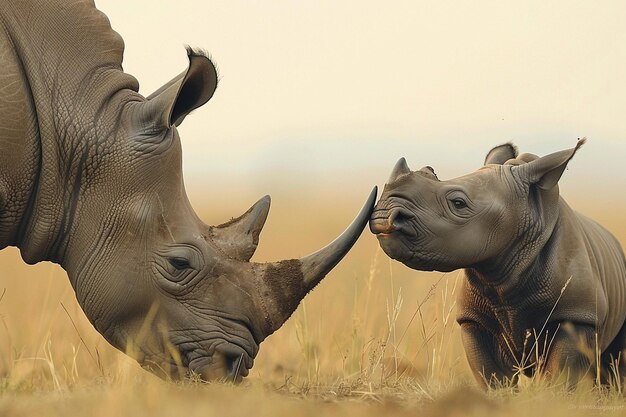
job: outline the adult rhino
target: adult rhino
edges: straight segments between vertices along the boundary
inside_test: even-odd
[[[612,367],[625,371],[622,351],[626,348],[626,262],[620,244],[609,232],[595,222],[573,211],[559,195],[558,182],[567,165],[584,141],[580,140],[576,147],[539,158],[531,154],[521,154],[510,144],[495,147],[487,156],[484,167],[473,173],[447,181],[440,181],[430,166],[412,173],[403,158],[395,166],[370,221],[370,227],[385,252],[413,269],[447,271],[464,268],[466,277],[459,299],[457,320],[460,325],[467,359],[478,381],[485,387],[496,385],[505,380],[516,382],[521,374],[530,375],[538,371],[573,386],[588,372],[595,372],[596,351],[604,380],[610,376]]]
[[[366,225],[375,199],[375,189],[352,225],[328,247],[301,259],[262,264],[248,262],[255,250],[271,201],[265,196],[242,216],[218,227],[207,226],[198,219],[185,195],[181,167],[181,147],[177,127],[189,113],[211,99],[218,82],[215,68],[207,55],[188,49],[189,68],[146,99],[139,94],[137,80],[122,71],[123,41],[92,1],[21,0],[0,5],[0,227],[0,249],[10,245],[19,247],[24,260],[31,264],[47,260],[60,264],[67,272],[81,307],[96,329],[116,348],[134,351],[140,364],[160,374],[177,375],[190,369],[206,379],[227,378],[238,380],[247,375],[261,342],[283,324],[304,297],[347,253]]]

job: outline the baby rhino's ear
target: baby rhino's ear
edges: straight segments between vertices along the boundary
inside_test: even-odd
[[[574,148],[569,149],[554,153],[534,160],[528,163],[520,165],[513,168],[518,170],[520,177],[531,185],[535,185],[541,189],[546,190],[552,189],[558,182],[569,162],[581,146],[586,143],[586,139],[584,138],[579,140]]]
[[[488,153],[484,161],[484,165],[493,164],[497,164],[501,165],[510,159],[516,158],[518,154],[517,148],[511,143],[507,143],[495,147]]]

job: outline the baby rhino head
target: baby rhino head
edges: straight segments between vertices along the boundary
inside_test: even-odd
[[[414,269],[446,271],[483,265],[493,261],[504,251],[514,250],[516,245],[550,234],[557,219],[559,194],[557,184],[568,163],[585,140],[580,140],[574,148],[554,153],[540,158],[531,154],[518,154],[517,149],[509,144],[498,146],[488,153],[483,167],[472,173],[447,181],[440,181],[432,167],[425,167],[417,171],[411,171],[403,157],[397,162],[370,219],[370,229],[377,237],[386,254]]]

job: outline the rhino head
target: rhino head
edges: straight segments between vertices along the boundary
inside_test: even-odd
[[[558,182],[568,163],[585,140],[580,140],[576,147],[539,158],[531,154],[518,154],[517,149],[509,144],[496,147],[489,152],[482,168],[470,174],[446,181],[440,181],[430,166],[412,172],[403,157],[395,165],[371,217],[369,225],[387,255],[414,269],[446,272],[462,268],[471,268],[497,264],[499,256],[521,240],[531,241],[549,235],[557,217]]]
[[[177,127],[190,112],[207,102],[215,91],[218,79],[215,67],[206,55],[189,50],[189,68],[146,99],[128,88],[113,95],[107,108],[101,110],[92,136],[86,136],[82,150],[61,150],[60,155],[76,155],[77,174],[62,184],[76,184],[68,195],[71,209],[41,210],[51,192],[38,192],[28,225],[28,237],[20,245],[24,259],[32,263],[46,258],[59,263],[67,270],[81,306],[97,330],[113,345],[132,354],[143,366],[160,375],[178,376],[192,370],[206,380],[225,378],[238,380],[247,375],[262,341],[283,325],[302,299],[345,255],[360,235],[368,220],[376,197],[375,188],[354,221],[340,237],[321,250],[303,258],[263,264],[250,262],[270,207],[270,196],[263,197],[241,216],[219,226],[208,226],[200,220],[189,203],[183,184],[181,146]],[[215,194],[216,205],[223,198]],[[56,222],[57,212],[64,220]],[[70,120],[80,123],[80,116]]]

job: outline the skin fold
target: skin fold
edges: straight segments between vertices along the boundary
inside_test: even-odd
[[[147,98],[138,94],[138,80],[122,71],[123,41],[92,1],[21,0],[0,5],[0,203],[0,248],[18,246],[26,263],[49,261],[60,264],[67,272],[79,302],[92,324],[111,344],[135,357],[143,366],[161,376],[178,377],[192,370],[206,380],[228,378],[236,381],[247,375],[262,341],[283,325],[306,294],[342,259],[360,235],[371,214],[376,195],[375,188],[354,222],[332,244],[304,258],[263,264],[250,262],[270,208],[270,196],[263,197],[243,215],[220,226],[205,225],[196,215],[187,198],[182,177],[180,137],[176,128],[190,112],[206,103],[214,94],[219,79],[213,64],[205,53],[188,48],[189,67]]]
[[[440,181],[431,166],[412,172],[403,157],[395,166],[370,219],[370,229],[376,235],[383,250],[391,257],[414,269],[448,271],[464,268],[465,278],[458,302],[458,318],[467,359],[478,382],[485,387],[492,387],[506,381],[516,383],[521,374],[529,376],[539,372],[554,381],[562,381],[572,388],[583,376],[594,374],[599,366],[603,382],[609,381],[615,368],[624,376],[623,350],[626,346],[626,263],[623,250],[615,237],[596,222],[572,210],[559,195],[558,182],[568,163],[586,140],[580,140],[576,147],[542,157],[530,154],[520,154],[512,144],[499,145],[488,153],[483,167],[472,173],[447,181]]]

